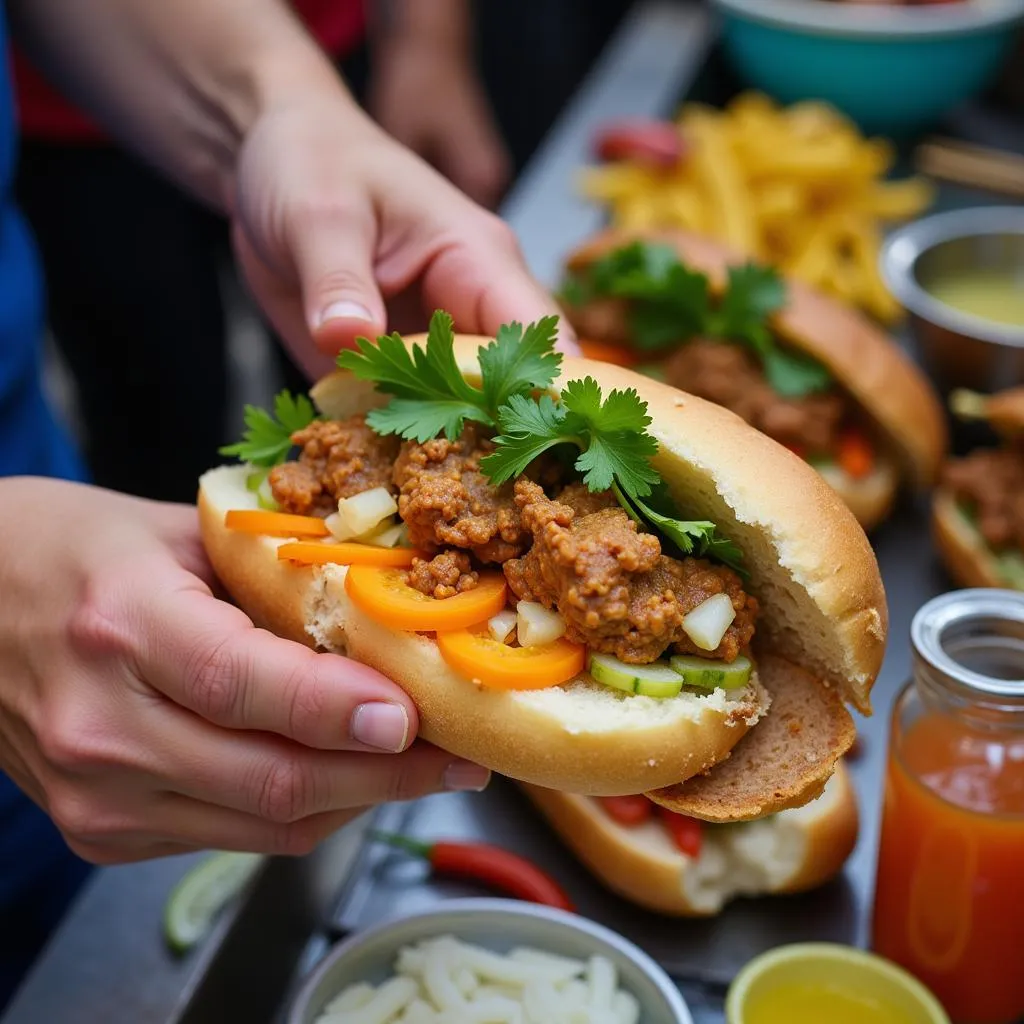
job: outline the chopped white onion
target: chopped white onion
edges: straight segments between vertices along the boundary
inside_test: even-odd
[[[517,606],[517,628],[519,644],[523,647],[540,646],[552,642],[562,636],[566,630],[566,623],[558,613],[548,609],[536,602],[520,601]]]
[[[397,523],[387,520],[380,528],[363,537],[357,538],[362,542],[375,546],[393,548],[407,541],[407,529],[405,524],[401,522]]]
[[[342,540],[359,537],[373,530],[376,526],[396,513],[398,509],[397,503],[391,493],[384,487],[377,487],[340,500],[338,504],[338,523],[342,531],[348,531],[348,537],[335,536]]]
[[[516,627],[517,621],[517,614],[515,610],[506,608],[491,618],[488,622],[488,629],[492,638],[500,643],[505,643]]]
[[[720,593],[704,601],[685,616],[681,624],[684,631],[694,644],[703,650],[712,651],[718,647],[727,630],[733,621],[736,613],[728,594]]]

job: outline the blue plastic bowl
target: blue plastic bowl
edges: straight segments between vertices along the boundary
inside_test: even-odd
[[[1024,17],[1024,0],[972,0],[941,6],[888,7],[809,0],[711,0],[722,13],[724,48],[736,71],[746,82],[785,103],[814,99],[831,103],[869,132],[903,136],[926,130],[961,102],[978,93],[995,77],[1014,39],[1015,28]]]

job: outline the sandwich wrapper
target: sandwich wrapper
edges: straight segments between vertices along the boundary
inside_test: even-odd
[[[522,855],[553,875],[566,889],[580,914],[605,925],[639,945],[677,979],[725,988],[744,964],[757,955],[780,945],[803,940],[856,944],[858,928],[857,896],[844,874],[815,892],[793,896],[742,898],[730,903],[717,917],[697,919],[662,917],[635,906],[603,888],[562,844],[512,782],[496,776],[486,792],[438,794],[410,803],[388,805],[375,812],[374,827],[424,840],[442,839],[489,843]],[[466,883],[430,877],[428,868],[381,845],[369,842],[330,923],[342,933],[353,932],[387,918],[433,908],[442,901],[457,897],[496,895]]]

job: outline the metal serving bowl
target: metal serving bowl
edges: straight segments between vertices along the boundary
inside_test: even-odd
[[[945,392],[956,386],[990,392],[1024,383],[1024,328],[1000,324],[956,310],[930,295],[927,286],[939,276],[962,269],[1012,270],[1024,289],[1024,207],[981,207],[936,214],[914,222],[891,234],[880,253],[882,273],[888,287],[909,313],[922,358],[940,388]]]
[[[693,1024],[691,1015],[678,990],[661,968],[636,946],[615,933],[580,916],[526,902],[497,899],[455,899],[434,910],[410,915],[374,926],[342,942],[329,953],[304,984],[287,1018],[287,1024],[313,1024],[328,1002],[350,984],[364,980],[376,985],[393,974],[393,965],[400,947],[447,934],[501,953],[522,945],[573,958],[601,955],[609,959],[617,969],[620,986],[639,999],[643,1024]]]

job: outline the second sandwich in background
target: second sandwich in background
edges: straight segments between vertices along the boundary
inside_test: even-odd
[[[660,914],[684,917],[714,916],[735,898],[803,892],[817,887],[837,876],[856,845],[860,818],[852,783],[842,761],[820,797],[805,805],[753,822],[712,825],[653,804],[647,797],[592,798],[523,785],[526,795],[569,848],[605,886],[627,900]]]
[[[646,371],[681,389],[725,407],[813,464],[868,530],[887,516],[901,482],[925,489],[934,483],[946,446],[946,428],[941,406],[926,378],[885,333],[862,314],[797,282],[783,279],[774,270],[748,262],[717,242],[683,231],[626,232],[609,229],[570,255],[562,297],[568,317],[595,357],[646,365]]]

